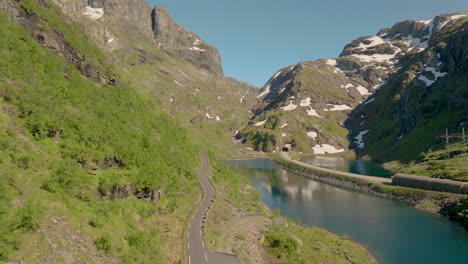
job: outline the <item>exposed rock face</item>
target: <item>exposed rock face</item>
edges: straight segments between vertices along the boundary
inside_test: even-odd
[[[91,64],[79,50],[72,46],[67,42],[62,34],[52,29],[44,30],[47,26],[38,15],[29,13],[14,1],[2,1],[0,7],[4,11],[9,15],[12,22],[22,26],[26,29],[30,36],[45,47],[49,48],[55,55],[62,57],[67,61],[72,64],[86,76],[90,77],[100,82],[110,84],[115,84],[113,73],[107,73],[105,74],[98,71],[96,67]],[[45,0],[42,0],[38,2],[43,6],[47,8],[49,3]]]
[[[377,99],[373,94],[386,87],[392,82],[394,86],[402,86],[413,82],[425,87],[433,84],[450,72],[466,70],[466,54],[463,50],[464,36],[450,32],[446,41],[440,41],[440,37],[447,35],[448,28],[458,24],[467,17],[468,12],[462,12],[438,16],[432,20],[399,22],[390,28],[380,30],[376,36],[361,37],[346,45],[338,59],[325,59],[303,63],[285,68],[277,72],[262,89],[257,97],[263,101],[257,108],[250,124],[237,137],[258,150],[270,151],[286,146],[305,152],[322,153],[325,144],[335,147],[335,150],[327,146],[330,154],[337,149],[360,148],[365,147],[365,139],[373,134],[366,125],[366,118],[354,121],[353,126],[348,127],[351,131],[349,147],[343,137],[347,134],[342,132],[345,121],[353,109],[360,105],[359,109],[372,104]],[[417,108],[415,101],[406,97],[397,103],[392,115],[392,119],[406,119],[401,128],[405,135],[416,127],[416,115],[408,113]],[[267,125],[273,120],[280,120],[277,126]],[[263,148],[265,141],[268,141],[269,148]],[[259,122],[269,119],[262,125],[256,126]],[[405,69],[406,75],[398,73]],[[385,103],[393,101],[389,97]],[[420,93],[422,101],[424,93]]]
[[[160,48],[164,50],[170,55],[177,58],[183,58],[192,63],[215,73],[223,74],[220,57],[216,49],[211,45],[205,42],[203,42],[199,36],[189,31],[182,26],[175,23],[172,19],[167,9],[161,6],[156,6],[152,12],[152,26],[156,43]]]
[[[108,17],[114,22],[119,24],[119,29],[122,30],[124,29],[131,34],[140,38],[152,39],[151,20],[151,16],[152,8],[143,0],[89,0],[89,5],[93,8],[102,8],[104,12],[104,16]]]
[[[53,0],[61,6],[64,8],[62,9],[73,12],[78,12],[84,10],[84,9],[88,4],[88,0]]]
[[[82,15],[95,22],[102,21],[106,23],[88,23],[86,26],[87,31],[93,33],[100,42],[107,48],[112,50],[118,47],[118,39],[110,32],[114,31],[119,33],[116,35],[124,35],[135,41],[134,45],[139,46],[141,41],[152,42],[160,49],[175,59],[183,59],[196,66],[217,74],[222,75],[223,73],[220,57],[216,49],[211,45],[201,40],[199,36],[189,31],[182,26],[175,23],[166,8],[159,6],[152,8],[143,0],[53,0],[61,6],[65,11],[74,15]]]

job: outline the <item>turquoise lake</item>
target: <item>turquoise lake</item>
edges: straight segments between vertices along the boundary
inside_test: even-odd
[[[460,224],[449,221],[441,216],[435,215],[417,210],[402,202],[377,197],[344,189],[321,183],[282,169],[269,159],[257,159],[255,160],[226,161],[231,167],[236,168],[252,181],[252,185],[260,191],[263,202],[272,210],[279,208],[282,214],[296,221],[309,225],[320,227],[339,235],[345,235],[365,246],[375,257],[380,263],[397,264],[426,264],[433,263],[468,264],[468,233]]]

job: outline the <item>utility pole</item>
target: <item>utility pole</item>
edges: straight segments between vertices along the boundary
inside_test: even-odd
[[[467,153],[466,152],[466,146],[465,133],[465,129],[463,126],[462,130],[462,134],[463,146],[463,154]]]
[[[464,126],[462,129],[462,134],[455,134],[449,135],[448,128],[446,128],[446,134],[438,137],[436,137],[443,140],[444,142],[445,140],[445,160],[450,159],[450,138],[459,139],[461,139],[463,143],[462,149],[464,149],[462,151],[465,155],[467,147],[466,146],[466,140]]]
[[[450,159],[449,146],[449,141],[448,128],[446,128],[446,136],[445,134],[446,141],[445,145],[446,149],[445,158],[446,160]]]

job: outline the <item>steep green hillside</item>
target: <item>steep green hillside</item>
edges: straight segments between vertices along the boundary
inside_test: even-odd
[[[136,94],[135,90],[124,84],[111,85],[98,84],[82,76],[78,70],[31,39],[23,29],[10,23],[4,13],[0,16],[0,51],[2,58],[0,62],[0,93],[1,97],[0,150],[2,200],[1,249],[0,257],[3,261],[14,250],[12,258],[21,257],[24,262],[48,262],[48,258],[92,258],[88,261],[113,262],[118,259],[128,263],[162,261],[165,237],[163,227],[154,224],[167,218],[173,221],[178,216],[185,220],[191,206],[190,202],[198,193],[194,168],[198,165],[197,151],[188,141],[186,132],[176,126],[169,118]],[[66,241],[67,234],[70,229],[75,230],[71,233],[83,244],[78,249],[72,241]],[[69,254],[48,255],[49,247],[58,247]],[[94,244],[108,254],[94,253]],[[50,30],[54,25],[44,25],[44,30]]]

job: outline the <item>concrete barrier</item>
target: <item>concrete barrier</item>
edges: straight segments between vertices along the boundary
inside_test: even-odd
[[[392,178],[392,184],[400,186],[434,191],[455,193],[460,194],[468,194],[468,183],[442,179],[437,179],[428,177],[403,174],[397,173]]]

